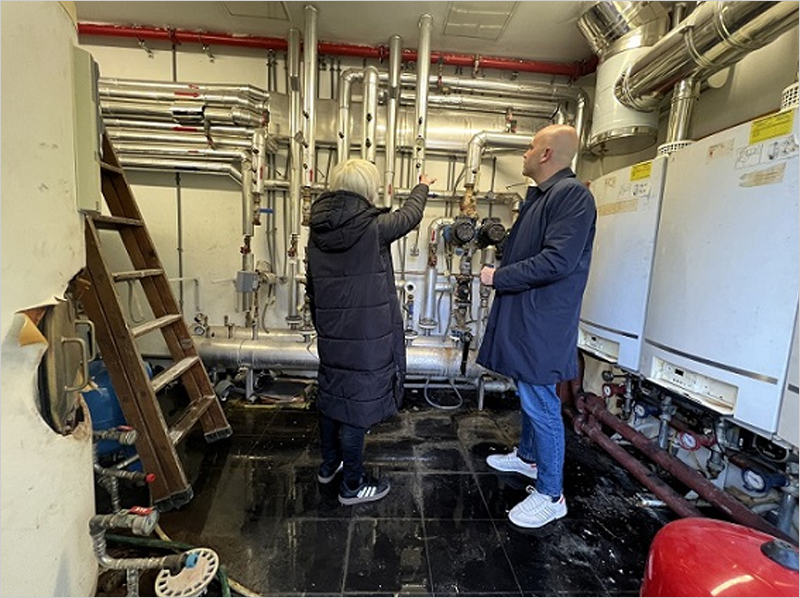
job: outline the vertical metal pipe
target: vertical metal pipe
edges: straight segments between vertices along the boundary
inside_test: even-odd
[[[316,113],[318,62],[317,49],[318,42],[317,37],[317,9],[311,5],[306,5],[304,9],[305,19],[305,28],[303,49],[304,77],[303,95],[304,101],[304,152],[303,156],[304,178],[304,186],[311,186],[315,181],[315,152],[316,130]]]
[[[346,69],[341,72],[338,121],[337,151],[338,163],[341,163],[349,159],[350,139],[350,109],[352,82],[363,79],[363,71],[357,71],[354,69]]]
[[[576,172],[578,160],[584,147],[584,141],[586,126],[587,114],[586,107],[587,97],[585,93],[581,91],[576,98],[576,109],[574,121],[574,125],[578,139],[578,151],[573,159],[571,163],[571,169]]]
[[[288,313],[287,320],[290,324],[299,320],[297,313],[296,281],[297,263],[296,247],[299,241],[299,231],[300,223],[298,215],[301,198],[300,190],[303,176],[302,160],[303,156],[303,144],[301,140],[301,110],[300,51],[300,33],[298,29],[293,28],[288,31],[288,60],[290,104],[291,168],[290,186],[288,200],[288,212],[289,224],[287,243],[288,287]]]
[[[700,81],[690,78],[679,81],[673,89],[667,130],[666,143],[672,143],[689,139],[689,129],[694,108],[699,97],[700,93]]]
[[[387,92],[387,110],[385,162],[384,207],[393,207],[396,152],[397,120],[401,87],[402,45],[402,38],[398,35],[392,35],[389,41],[389,84]]]
[[[415,181],[419,181],[419,176],[424,172],[425,164],[425,148],[427,133],[427,118],[428,96],[431,50],[430,40],[433,23],[432,15],[426,13],[422,15],[419,21],[419,43],[417,59],[417,87],[416,110],[416,135],[414,155]]]
[[[254,257],[251,246],[251,240],[254,234],[253,176],[253,165],[250,158],[243,158],[241,163],[242,185],[241,183],[242,201],[242,225],[243,245],[240,250],[242,255],[242,271],[254,271]],[[253,293],[247,292],[241,293],[240,311],[246,312],[251,309],[253,300]]]
[[[374,66],[369,66],[364,69],[364,88],[362,108],[362,158],[371,162],[375,163],[377,140],[377,116],[379,72]]]

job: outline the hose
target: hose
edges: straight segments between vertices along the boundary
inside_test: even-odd
[[[183,543],[170,540],[168,541],[149,538],[143,538],[107,533],[105,536],[107,541],[111,541],[130,545],[161,549],[174,550],[181,552],[193,549],[197,547]],[[220,566],[217,571],[216,576],[219,580],[222,588],[222,596],[227,597],[231,596],[230,589],[232,585],[223,567]],[[257,594],[242,594],[248,596],[254,596]]]
[[[430,399],[428,393],[428,389],[430,382],[430,378],[427,378],[423,388],[423,395],[427,403],[438,409],[445,410],[454,410],[460,408],[463,404],[463,398],[452,379],[448,380],[448,382],[458,398],[458,401],[455,405],[449,406],[439,404]]]
[[[228,577],[226,571],[223,571],[224,581],[223,590],[224,592],[226,586],[228,589],[228,593],[222,596],[230,596],[230,589],[232,589],[242,596],[253,597],[258,597],[261,595],[244,586],[235,580]],[[168,535],[164,531],[159,524],[156,524],[155,531],[163,541],[172,542]],[[218,570],[218,576],[220,571],[224,569],[221,565]],[[220,580],[222,584],[222,576]]]

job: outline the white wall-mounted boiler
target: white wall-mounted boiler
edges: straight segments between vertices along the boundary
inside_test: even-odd
[[[583,301],[579,329],[578,347],[601,359],[633,372],[638,371],[656,236],[661,205],[666,162],[665,156],[630,166],[602,176],[589,185],[597,204],[597,222],[591,269]]]
[[[741,425],[769,435],[777,431],[798,307],[798,263],[800,258],[798,232],[798,111],[788,109],[709,136],[669,156],[654,262],[640,371],[650,380],[732,418]]]

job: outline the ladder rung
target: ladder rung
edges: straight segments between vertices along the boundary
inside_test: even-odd
[[[137,338],[146,334],[154,330],[162,328],[167,326],[182,319],[182,315],[178,314],[169,314],[143,324],[132,329],[132,335]]]
[[[162,269],[141,269],[143,270],[138,270],[114,273],[112,275],[115,282],[140,279],[148,277],[163,275],[164,273]]]
[[[95,215],[91,217],[97,229],[118,230],[124,227],[141,227],[143,224],[141,220],[131,218],[103,215]]]
[[[106,162],[100,161],[100,166],[103,171],[111,172],[124,175],[123,169],[117,166],[110,164]]]
[[[200,361],[198,356],[194,356],[186,357],[178,362],[174,363],[171,367],[154,377],[151,382],[154,392],[158,393],[161,390],[168,384],[176,380],[193,366]]]
[[[192,402],[183,413],[175,424],[170,428],[169,433],[170,439],[174,445],[180,442],[213,403],[216,399],[215,395],[202,396],[199,400]]]

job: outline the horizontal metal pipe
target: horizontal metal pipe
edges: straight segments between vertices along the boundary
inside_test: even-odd
[[[178,124],[173,121],[147,120],[140,120],[117,118],[104,116],[103,121],[105,126],[109,129],[151,129],[159,131],[170,131],[180,133],[187,133],[208,134],[212,138],[219,136],[252,138],[257,129],[245,127],[236,127],[213,125],[207,128],[203,125],[190,125]]]
[[[516,97],[529,100],[555,101],[574,100],[580,97],[586,97],[586,92],[580,87],[559,84],[503,81],[484,78],[475,79],[451,75],[430,75],[428,84],[434,89],[441,92],[454,90],[475,92],[500,96]],[[401,77],[401,84],[405,87],[414,87],[416,83],[416,76],[405,72]]]
[[[115,87],[152,88],[176,91],[185,94],[197,92],[216,94],[223,93],[234,93],[246,96],[260,102],[267,102],[270,96],[268,92],[250,85],[237,85],[215,84],[211,85],[195,83],[186,83],[131,79],[111,78],[102,77],[99,81]]]
[[[116,142],[114,146],[116,153],[122,155],[149,155],[153,157],[177,157],[193,159],[208,159],[214,161],[239,161],[250,157],[243,151],[214,149],[206,147],[189,147],[177,145],[157,145],[123,142]]]
[[[268,113],[268,106],[265,102],[254,101],[249,97],[233,93],[205,91],[194,90],[185,92],[176,90],[154,88],[118,87],[110,84],[101,78],[98,84],[98,94],[101,99],[126,99],[167,102],[180,102],[186,104],[194,103],[212,105],[236,105],[257,113]]]
[[[511,108],[518,114],[550,119],[558,108],[558,104],[554,103],[539,102],[508,98],[508,99],[456,94],[441,95],[436,93],[428,96],[429,107],[439,107],[496,113]],[[414,103],[414,95],[404,92],[401,96],[401,103],[406,106]]]
[[[267,369],[288,372],[316,372],[319,362],[316,339],[307,342],[303,339],[292,339],[285,336],[273,337],[268,335],[255,340],[250,339],[202,338],[196,341],[198,351],[204,363],[208,366],[235,368],[242,366],[257,369]],[[441,377],[446,378],[456,377],[476,379],[486,371],[475,363],[474,356],[470,355],[464,374],[461,373],[462,348],[435,346],[412,346],[407,348],[407,372],[409,376]]]
[[[134,156],[120,156],[120,161],[123,168],[138,170],[161,170],[179,172],[188,172],[209,174],[228,175],[232,177],[236,182],[241,184],[242,177],[241,173],[236,167],[231,164],[220,162],[202,162],[192,161],[145,158]]]
[[[210,142],[204,135],[192,133],[175,132],[171,133],[159,133],[137,130],[116,129],[112,130],[108,130],[108,136],[113,141],[124,141],[143,142],[147,143],[154,142],[165,143],[190,144],[194,143],[203,146],[209,146]],[[219,137],[214,140],[215,145],[241,148],[248,151],[252,146],[251,140],[245,139],[239,139],[228,137]]]

